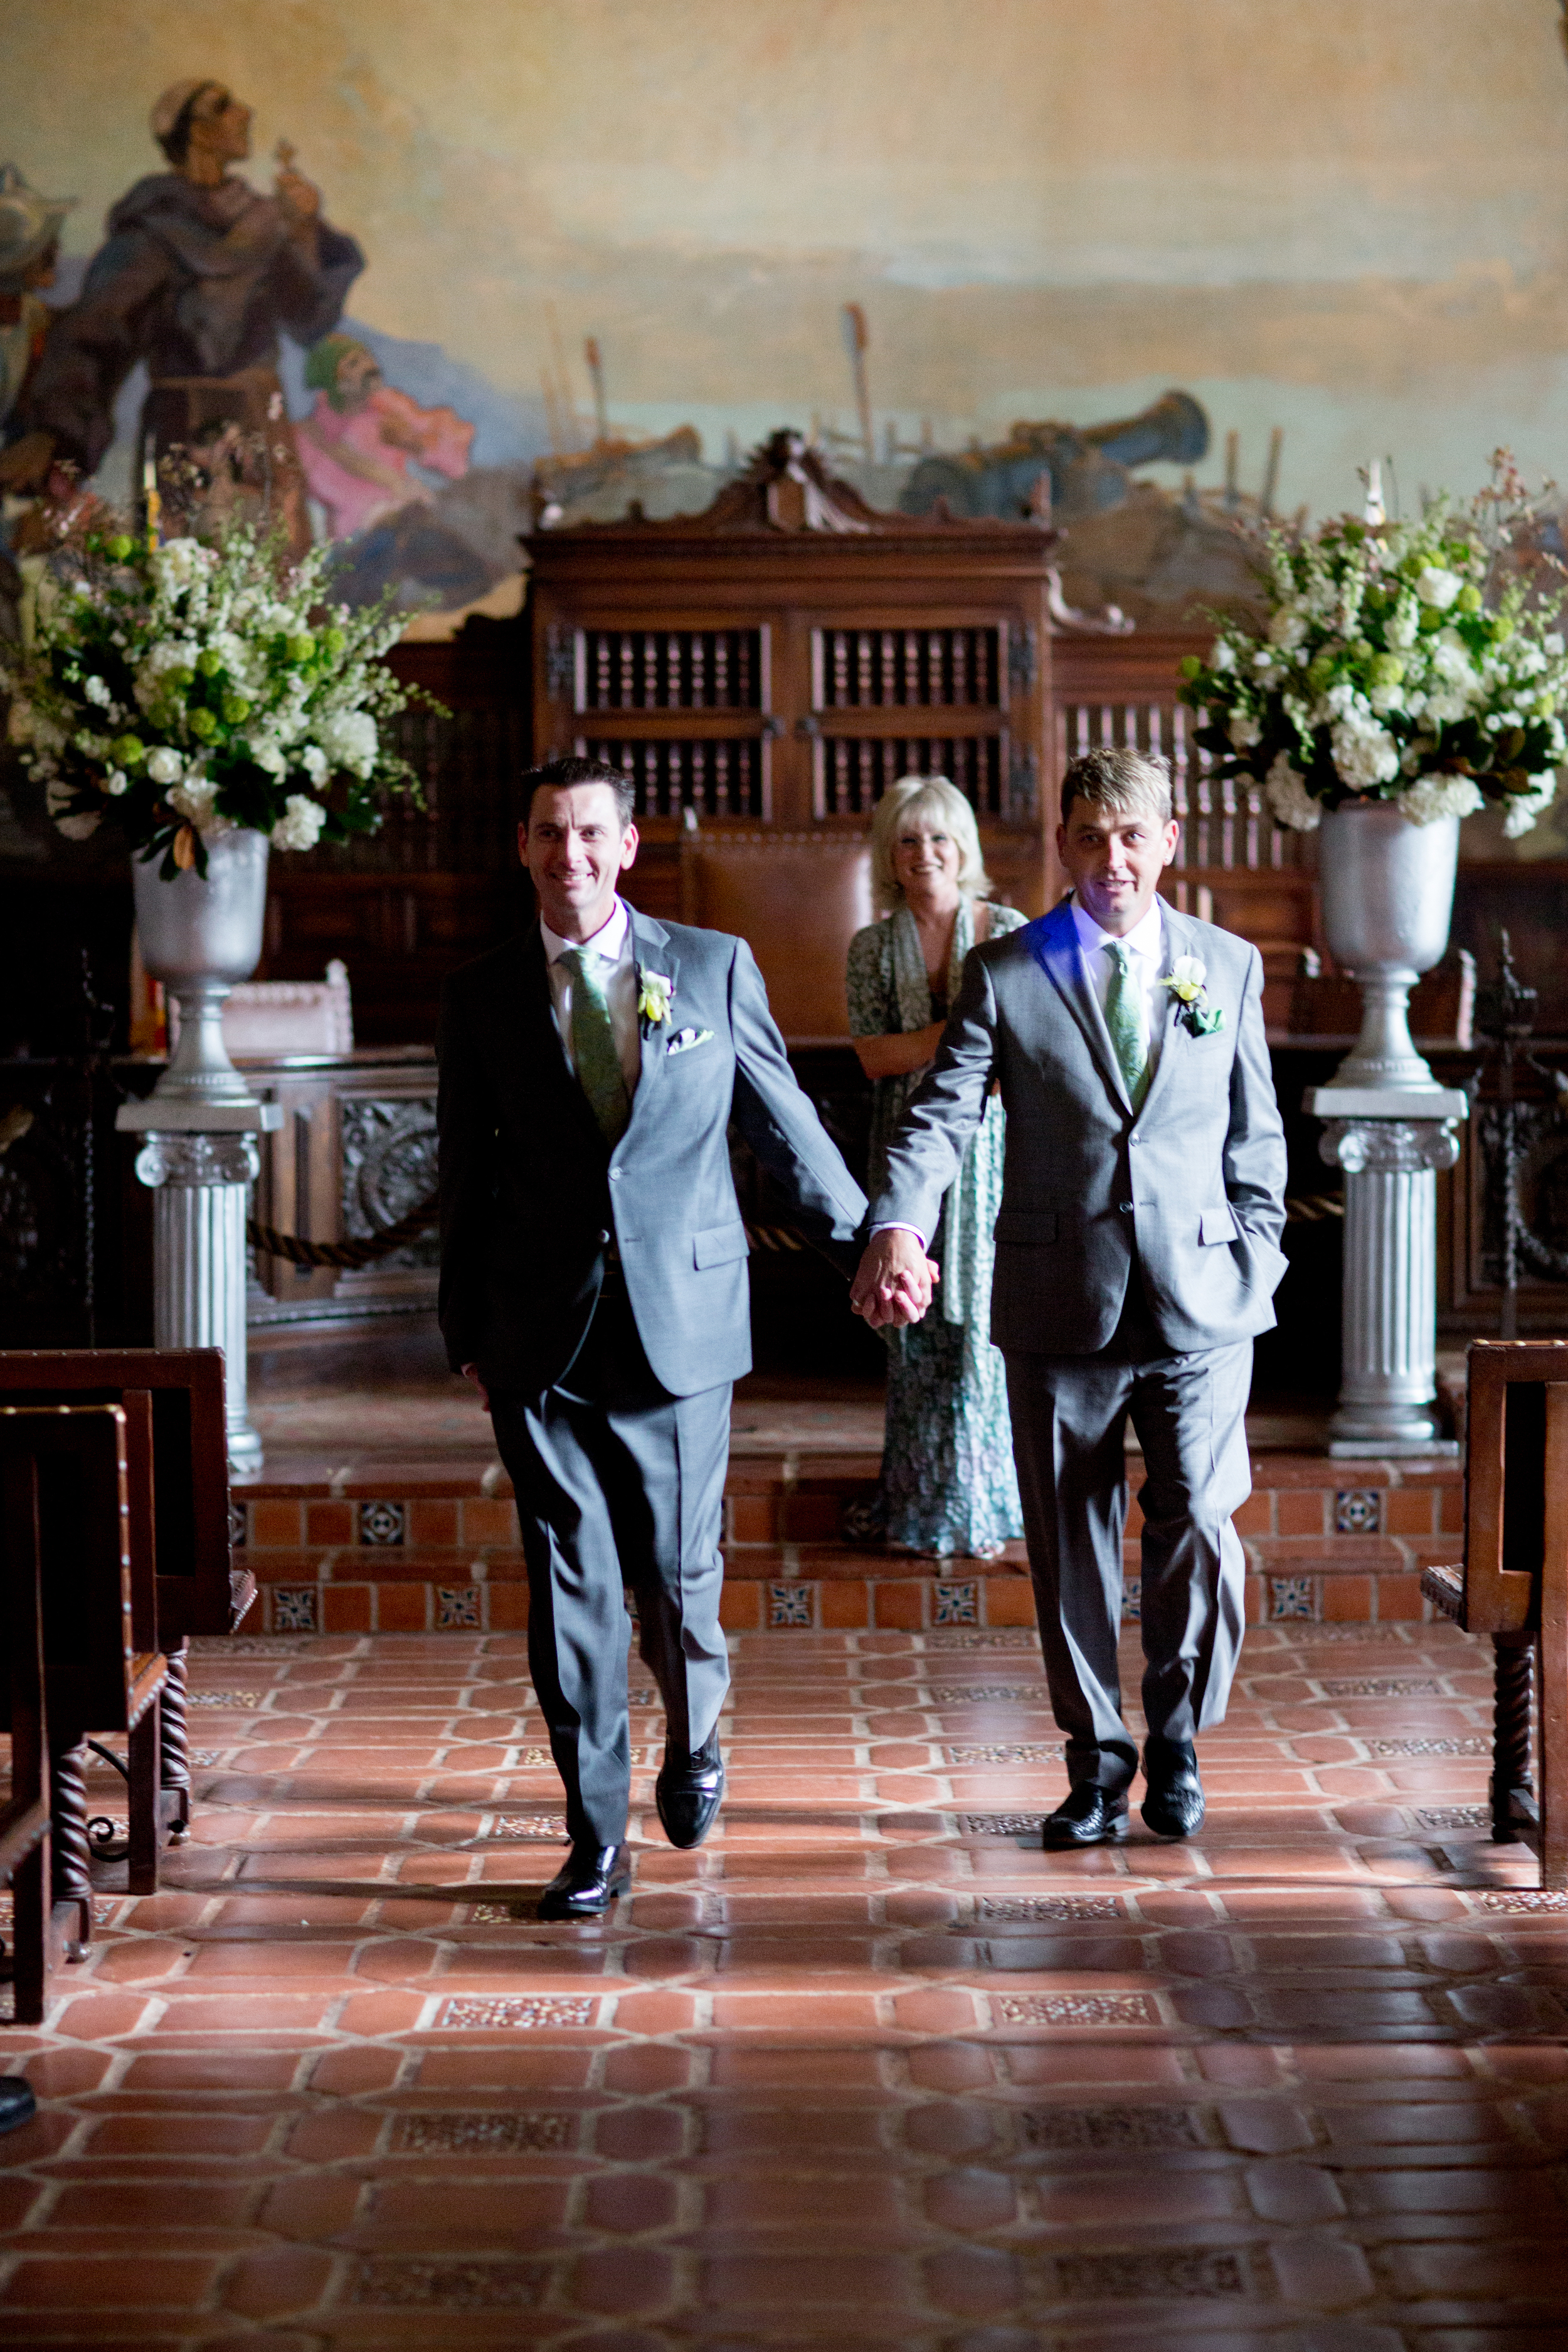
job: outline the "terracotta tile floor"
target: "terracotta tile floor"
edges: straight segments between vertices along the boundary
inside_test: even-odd
[[[1205,1746],[1211,1822],[1200,1841],[1050,1858],[1019,1842],[1061,1785],[1033,1639],[1023,1633],[760,1636],[739,1642],[723,1831],[690,1857],[662,1843],[649,1801],[659,1718],[635,1667],[636,1891],[603,1930],[533,1926],[529,1897],[554,1866],[559,1801],[517,1638],[452,1635],[209,1643],[195,1670],[197,1832],[154,1899],[105,1898],[90,1962],[68,1974],[46,2029],[0,2040],[45,2098],[39,2120],[4,2144],[4,2341],[19,2346],[269,2347],[275,2352],[574,2346],[583,2352],[1531,2352],[1568,2344],[1568,1898],[1533,1895],[1534,1863],[1484,1843],[1487,1656],[1446,1626],[1255,1629],[1229,1725]]]

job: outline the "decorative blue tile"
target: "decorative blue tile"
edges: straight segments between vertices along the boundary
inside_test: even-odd
[[[317,1632],[319,1591],[312,1586],[295,1588],[276,1586],[271,1588],[271,1623],[274,1630],[292,1632]]]
[[[462,1588],[437,1588],[437,1630],[480,1629],[482,1621],[479,1589],[475,1585]]]
[[[1335,1498],[1335,1528],[1340,1534],[1377,1534],[1383,1530],[1383,1494],[1381,1489],[1338,1490]]]
[[[1124,1576],[1121,1615],[1124,1622],[1141,1622],[1142,1604],[1142,1580],[1140,1576]]]
[[[1310,1575],[1271,1576],[1269,1617],[1272,1622],[1289,1620],[1315,1620],[1317,1613],[1317,1580]]]
[[[814,1588],[807,1584],[771,1583],[768,1588],[769,1628],[795,1626],[811,1627],[814,1622]]]
[[[931,1622],[934,1626],[978,1624],[978,1581],[951,1581],[937,1580],[934,1586],[934,1601]]]
[[[390,1501],[363,1502],[359,1507],[359,1540],[361,1545],[382,1548],[403,1547],[405,1541],[406,1512],[405,1504]]]

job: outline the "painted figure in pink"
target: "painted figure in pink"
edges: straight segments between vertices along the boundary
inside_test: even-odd
[[[456,481],[468,471],[475,428],[447,406],[426,409],[386,383],[375,358],[364,345],[347,336],[332,335],[319,342],[308,354],[306,382],[318,394],[309,416],[296,426],[300,456],[310,494],[326,511],[330,537],[336,541],[363,532],[412,505],[434,505],[433,490],[408,471],[409,460]]]

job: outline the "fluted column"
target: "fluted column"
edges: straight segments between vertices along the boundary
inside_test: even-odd
[[[1436,1411],[1436,1180],[1458,1159],[1458,1123],[1468,1108],[1464,1096],[1444,1089],[1323,1087],[1309,1097],[1308,1108],[1327,1120],[1320,1149],[1323,1160],[1344,1171],[1345,1195],[1341,1394],[1330,1428],[1331,1455],[1429,1453],[1445,1445]]]
[[[246,1305],[246,1216],[248,1191],[259,1170],[258,1146],[248,1133],[151,1133],[135,1160],[138,1178],[154,1191],[154,1344],[160,1348],[218,1347],[224,1350],[228,1454],[232,1464],[246,1469],[260,1465],[261,1441],[248,1423]]]
[[[249,1188],[259,1170],[258,1135],[276,1130],[281,1120],[279,1107],[253,1100],[194,1102],[155,1095],[121,1107],[116,1128],[143,1139],[135,1162],[137,1176],[154,1192],[154,1344],[161,1348],[218,1347],[224,1351],[228,1455],[236,1469],[252,1472],[260,1465],[263,1449],[247,1415],[246,1218]]]

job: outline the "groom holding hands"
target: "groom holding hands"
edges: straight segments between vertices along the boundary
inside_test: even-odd
[[[1179,913],[1155,895],[1179,839],[1164,762],[1128,749],[1086,753],[1066,772],[1058,842],[1073,895],[1040,919],[972,951],[940,1051],[893,1143],[853,1302],[873,1326],[917,1321],[929,1306],[936,1272],[924,1255],[945,1192],[995,1082],[1008,1119],[1003,1204],[997,1219],[991,1337],[1004,1353],[1033,1581],[1053,1712],[1065,1734],[1069,1794],[1043,1826],[1047,1848],[1085,1846],[1124,1835],[1139,1748],[1122,1717],[1118,1664],[1127,1421],[1142,1445],[1143,1821],[1158,1835],[1190,1836],[1205,1818],[1194,1736],[1223,1717],[1243,1633],[1244,1556],[1230,1518],[1251,1488],[1244,1422],[1255,1336],[1275,1324],[1271,1297],[1283,1274],[1285,1148],[1263,1031],[1261,958],[1246,940]]]
[[[732,1382],[751,1368],[746,1233],[727,1143],[731,1122],[817,1231],[845,1244],[858,1235],[866,1202],[793,1074],[752,952],[738,938],[657,920],[625,903],[616,887],[638,849],[630,781],[613,766],[561,758],[525,774],[519,848],[538,896],[539,918],[521,936],[455,972],[447,983],[439,1043],[440,1320],[451,1363],[480,1385],[516,1495],[530,1588],[530,1670],[564,1789],[571,1853],[539,1906],[543,1919],[595,1920],[628,1882],[627,1586],[637,1597],[641,1655],[658,1682],[668,1724],[656,1805],[671,1844],[694,1848],[712,1828],[725,1787],[718,1723],[729,1680],[719,1543]]]

